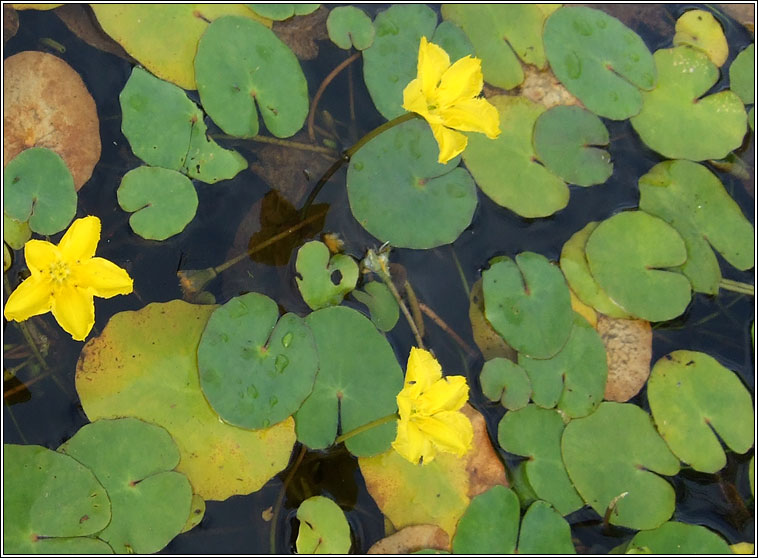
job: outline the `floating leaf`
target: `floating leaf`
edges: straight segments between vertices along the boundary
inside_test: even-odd
[[[69,554],[114,553],[112,549],[102,540],[87,537],[97,533],[107,526],[111,518],[110,502],[106,491],[87,467],[70,457],[36,445],[18,445],[4,444],[3,449],[3,474],[5,478],[3,494],[3,552],[11,554]]]
[[[755,45],[752,43],[738,54],[732,63],[729,69],[729,73],[730,89],[739,96],[745,105],[754,103],[755,63]]]
[[[682,274],[665,269],[681,266],[687,257],[684,241],[675,229],[662,220],[641,211],[630,211],[617,214],[599,224],[587,240],[585,250],[591,273],[603,290],[622,308],[634,316],[650,321],[663,321],[679,316],[686,308],[690,301],[690,283]]]
[[[157,167],[142,166],[125,173],[117,192],[118,204],[124,211],[133,212],[129,220],[132,230],[144,239],[163,240],[182,232],[188,223],[194,218],[198,204],[198,198],[193,184],[187,177],[176,171]]]
[[[677,19],[675,27],[676,32],[673,41],[674,46],[688,45],[704,52],[713,63],[719,67],[725,63],[728,56],[728,44],[720,23],[711,13],[703,10],[696,9],[687,11]]]
[[[27,222],[31,230],[43,235],[52,235],[66,228],[76,214],[77,196],[72,176],[62,158],[55,152],[47,148],[37,147],[23,151],[7,164],[4,170],[3,202],[5,215],[20,222]]]
[[[567,182],[581,186],[589,186],[603,183],[611,176],[613,169],[609,153],[594,146],[606,146],[610,142],[607,129],[600,119],[592,113],[576,106],[556,106],[541,114],[534,126],[534,146],[538,157],[548,168]]]
[[[551,15],[546,22],[543,36],[547,58],[553,71],[560,81],[591,111],[601,116],[614,120],[623,120],[638,113],[642,107],[642,97],[640,89],[649,90],[655,86],[656,70],[652,55],[641,38],[617,19],[601,11],[585,7],[563,7]]]
[[[506,413],[498,427],[498,442],[505,451],[529,458],[521,466],[529,486],[538,498],[548,501],[565,516],[582,507],[583,503],[570,481],[561,456],[561,437],[564,431],[565,425],[559,411],[546,409],[531,404],[522,409]]]
[[[495,96],[488,100],[499,110],[501,135],[494,141],[480,134],[469,134],[467,149],[462,153],[466,165],[482,191],[496,203],[513,211],[521,216],[531,218],[548,216],[566,207],[569,197],[569,189],[561,179],[537,162],[532,140],[533,130],[536,120],[546,109],[542,106],[519,96]]]
[[[649,549],[650,553],[662,555],[681,554],[695,554],[699,555],[714,554],[733,554],[728,545],[721,537],[704,526],[698,525],[691,525],[675,521],[668,521],[656,529],[639,532],[631,539],[627,553],[634,549]]]
[[[490,360],[500,357],[515,361],[517,353],[495,330],[485,317],[484,301],[484,297],[482,289],[482,280],[480,277],[471,288],[469,299],[469,319],[471,323],[473,337],[485,360]]]
[[[518,543],[518,553],[524,555],[531,555],[542,554],[553,555],[576,554],[576,550],[572,542],[571,529],[566,520],[554,509],[548,503],[541,501],[536,501],[529,508],[522,519]]]
[[[514,492],[504,486],[494,486],[488,490],[472,499],[468,507],[458,523],[455,534],[452,540],[452,549],[454,554],[512,554],[515,550],[519,521],[519,503],[518,498]]]
[[[475,183],[467,170],[458,166],[458,157],[445,165],[438,163],[439,148],[426,121],[413,120],[397,126],[381,134],[369,142],[351,159],[347,174],[347,188],[351,210],[358,222],[372,235],[397,247],[424,249],[452,243],[471,222],[477,203]]]
[[[348,50],[354,46],[358,50],[364,50],[370,47],[374,41],[375,31],[373,23],[368,15],[360,8],[353,6],[337,6],[330,11],[326,24],[329,37],[335,45],[343,49]]]
[[[295,278],[302,297],[312,310],[340,304],[346,294],[355,288],[359,273],[358,266],[354,259],[344,254],[336,254],[331,257],[328,247],[324,243],[317,241],[312,241],[303,245],[298,251],[296,263],[296,269],[300,277]]]
[[[119,44],[103,31],[88,6],[81,4],[70,4],[60,5],[62,6],[54,11],[55,15],[65,24],[67,28],[79,38],[91,46],[119,57],[131,63],[136,62]]]
[[[297,517],[300,523],[296,543],[297,553],[302,554],[348,554],[351,546],[350,527],[341,508],[332,500],[323,496],[313,496],[302,502],[297,511]]]
[[[449,553],[450,539],[445,531],[434,525],[410,525],[374,543],[368,550],[367,554],[398,554],[421,553]],[[419,552],[422,550],[431,552]]]
[[[312,449],[326,448],[332,444],[338,434],[338,424],[342,434],[396,411],[396,395],[402,389],[403,375],[391,347],[370,321],[358,312],[346,307],[328,307],[307,315],[306,322],[313,333],[319,358],[319,370],[313,390],[295,415],[297,439]],[[355,455],[374,455],[386,450],[395,436],[396,426],[393,421],[346,440],[346,448]]]
[[[206,503],[204,499],[197,494],[193,494],[191,502],[191,509],[189,517],[182,528],[181,533],[188,532],[199,524],[204,517],[206,509]]]
[[[718,262],[710,247],[717,251],[731,264],[742,271],[754,267],[754,249],[755,231],[737,204],[729,195],[719,179],[705,167],[689,161],[666,161],[656,165],[645,175],[639,179],[640,199],[639,208],[666,221],[676,229],[684,240],[687,250],[687,261],[682,267],[682,271],[692,284],[693,290],[710,294],[718,294],[721,273]]]
[[[57,450],[89,467],[105,488],[111,501],[112,520],[98,536],[105,541],[119,554],[131,553],[144,554],[157,552],[166,546],[182,529],[189,515],[193,489],[184,475],[173,470],[180,461],[179,451],[168,432],[161,427],[132,418],[100,420],[84,426]]]
[[[562,454],[566,469],[576,489],[585,501],[602,517],[612,502],[616,501],[609,518],[610,523],[635,529],[653,529],[669,519],[674,511],[674,490],[668,482],[655,474],[674,475],[679,472],[679,463],[655,430],[649,415],[635,405],[604,401],[592,415],[570,421],[566,426],[561,443]]]
[[[246,6],[261,16],[276,21],[281,21],[297,15],[307,15],[319,8],[320,4],[309,4],[267,3],[265,4],[246,4]]]
[[[209,317],[216,307],[208,305],[194,305],[177,300],[166,303],[153,303],[136,312],[121,312],[112,317],[100,336],[92,339],[85,345],[77,365],[76,386],[84,410],[90,420],[130,416],[162,426],[169,432],[179,448],[182,458],[176,470],[187,475],[195,492],[205,499],[222,500],[236,494],[248,494],[259,489],[271,478],[287,466],[295,439],[293,421],[289,419],[266,430],[252,431],[237,428],[222,422],[207,401],[201,390],[197,365],[198,344]]]
[[[396,324],[399,318],[399,309],[398,304],[387,286],[380,282],[372,281],[365,284],[362,291],[358,290],[352,291],[352,295],[360,302],[368,307],[372,321],[379,330],[386,332],[392,330]]]
[[[569,292],[560,270],[541,255],[531,252],[521,252],[514,260],[504,258],[494,262],[482,275],[486,317],[493,326],[508,343],[519,352],[537,358],[548,358],[556,354],[566,342],[571,332],[574,313],[571,308]]]
[[[211,21],[226,15],[237,15],[270,25],[270,21],[262,18],[243,5],[235,4],[162,4],[158,5],[136,4],[93,4],[92,8],[102,29],[124,47],[126,51],[156,76],[189,90],[196,90],[194,61],[198,42]]]
[[[657,50],[654,56],[659,78],[657,86],[651,91],[643,93],[643,107],[639,114],[631,118],[631,124],[647,146],[670,159],[689,159],[695,161],[724,158],[728,153],[741,145],[747,129],[747,123],[744,106],[735,93],[727,90],[702,97],[718,81],[719,71],[704,53],[686,46]]]
[[[202,335],[198,349],[198,366],[201,388],[211,406],[227,423],[244,428],[262,429],[281,422],[294,414],[311,392],[319,365],[319,359],[311,332],[302,319],[291,312],[279,318],[278,304],[263,294],[249,293],[232,299],[213,312]]]
[[[483,393],[490,401],[501,401],[505,408],[511,410],[517,410],[526,406],[532,394],[532,388],[527,372],[520,366],[507,358],[495,358],[484,363],[480,376],[480,381]]]
[[[631,320],[615,318],[602,315],[598,318],[597,330],[604,342],[608,364],[608,376],[605,389],[604,399],[612,401],[623,402],[627,401],[636,395],[645,384],[650,374],[650,364],[652,356],[652,329],[649,322],[642,320]]]
[[[5,165],[22,151],[31,147],[42,147],[51,149],[60,155],[71,173],[76,190],[80,189],[89,179],[100,157],[101,150],[99,121],[95,102],[78,73],[57,56],[37,51],[25,51],[6,58],[3,64],[3,160]]]
[[[3,239],[12,249],[17,250],[21,249],[24,245],[31,237],[32,232],[27,221],[20,221],[9,216],[3,211]],[[11,185],[6,182],[6,187]]]
[[[652,415],[659,432],[675,455],[699,472],[715,473],[726,465],[726,458],[719,439],[736,453],[744,453],[752,447],[754,435],[754,418],[750,394],[737,376],[711,357],[703,353],[680,350],[671,353],[658,360],[652,370],[646,389]]]

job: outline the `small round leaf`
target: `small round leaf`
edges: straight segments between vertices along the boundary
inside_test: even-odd
[[[306,15],[318,9],[321,4],[312,4],[268,3],[262,4],[246,4],[246,6],[261,16],[276,21],[282,21],[287,19],[296,15]]]
[[[495,358],[484,363],[480,376],[480,381],[483,393],[490,401],[501,401],[505,408],[511,410],[517,410],[526,406],[532,394],[532,387],[528,375],[522,367],[510,360],[503,358]]]
[[[675,521],[669,521],[655,529],[643,531],[636,534],[629,543],[627,553],[635,549],[648,549],[650,553],[661,555],[683,554],[698,555],[718,554],[725,555],[733,553],[724,539],[704,526],[698,525],[691,525]]]
[[[3,240],[11,248],[15,250],[20,250],[31,237],[32,232],[27,221],[20,221],[9,216],[3,211]]]
[[[297,553],[302,554],[348,554],[351,546],[350,527],[341,508],[332,500],[323,496],[313,496],[302,502],[297,511],[297,517],[300,523],[296,543]]]
[[[511,489],[497,485],[480,494],[473,498],[459,522],[454,536],[452,540],[452,549],[455,554],[512,554],[515,550],[519,521],[519,504],[518,497]]]
[[[687,11],[678,18],[675,25],[675,34],[673,40],[674,46],[687,45],[697,49],[703,51],[714,64],[719,67],[725,63],[728,56],[728,44],[720,23],[711,13],[703,10],[696,9]]]
[[[329,37],[338,47],[347,50],[354,46],[358,50],[364,50],[370,47],[374,40],[375,32],[373,23],[368,15],[360,8],[353,6],[338,6],[330,11],[326,24]]]
[[[355,288],[359,273],[358,266],[354,259],[347,255],[337,254],[331,257],[328,247],[324,243],[317,241],[312,241],[303,245],[298,251],[296,263],[296,269],[300,276],[296,280],[301,296],[313,311],[327,306],[340,305],[345,295]]]
[[[730,89],[735,92],[746,105],[754,103],[755,63],[755,45],[752,43],[738,54],[732,63],[729,69],[729,73]]]
[[[572,540],[570,524],[560,514],[547,503],[542,501],[536,501],[529,508],[522,518],[518,544],[518,553],[522,555],[554,555],[577,554]]]
[[[386,332],[392,330],[396,324],[399,318],[399,307],[397,302],[387,286],[380,282],[374,281],[364,284],[363,291],[355,290],[351,293],[355,299],[367,306],[369,310],[372,321],[379,330]]]

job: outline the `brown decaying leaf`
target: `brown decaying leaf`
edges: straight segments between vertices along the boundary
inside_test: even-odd
[[[522,65],[524,69],[525,78],[520,87],[520,94],[534,102],[544,105],[547,109],[559,105],[571,105],[583,107],[582,103],[567,90],[560,82],[549,68],[543,71],[531,65]]]
[[[468,454],[468,459],[466,467],[469,477],[468,497],[472,498],[486,491],[493,486],[498,485],[509,486],[504,466],[490,440],[487,430],[486,422],[482,414],[477,411],[471,405],[467,404],[461,410],[470,419],[474,432],[473,444],[474,450]]]
[[[475,342],[479,348],[485,360],[489,360],[499,357],[506,358],[515,361],[517,354],[492,327],[486,319],[484,312],[484,299],[482,289],[482,281],[480,278],[472,287],[470,293],[469,319],[471,323],[473,336]]]
[[[302,60],[311,60],[317,57],[319,49],[316,41],[327,39],[326,20],[330,10],[323,5],[310,14],[293,17],[283,21],[274,22],[272,29],[279,39],[289,46],[298,58]]]
[[[17,11],[7,5],[2,5],[3,13],[3,42],[5,43],[16,34],[19,26]]]
[[[616,319],[600,314],[598,320],[597,329],[605,345],[608,365],[608,375],[604,398],[609,401],[626,402],[638,393],[646,382],[650,374],[650,363],[652,355],[652,330],[649,322],[641,320]]]
[[[429,548],[443,550],[450,550],[450,539],[447,533],[435,525],[412,525],[404,528],[391,535],[380,540],[370,547],[367,554],[409,554],[418,550]]]
[[[102,30],[89,6],[82,4],[66,4],[55,9],[54,13],[61,19],[68,29],[89,45],[93,47],[115,55],[132,63],[137,63],[121,46]]]
[[[80,189],[88,180],[100,156],[101,148],[98,117],[95,103],[78,73],[60,58],[43,52],[25,51],[4,60],[3,110],[4,132],[4,166],[20,152],[31,147],[46,147],[58,153],[71,171],[76,189]]]

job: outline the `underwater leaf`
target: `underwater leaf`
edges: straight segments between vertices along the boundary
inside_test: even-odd
[[[200,38],[213,20],[226,15],[236,15],[260,22],[270,27],[270,20],[262,18],[242,4],[93,4],[92,8],[102,29],[120,44],[148,70],[159,78],[168,81],[188,90],[196,90],[194,60]]]
[[[44,235],[52,235],[66,228],[76,214],[77,196],[72,176],[62,158],[54,151],[41,147],[34,147],[23,151],[5,166],[3,184],[3,199],[4,215],[22,223],[27,222],[31,231]]]
[[[243,428],[262,429],[281,422],[294,414],[311,392],[319,365],[319,359],[311,332],[299,316],[289,313],[280,318],[277,304],[267,296],[257,293],[249,293],[231,299],[213,312],[201,337],[197,355],[200,385],[209,403],[224,421]]]
[[[525,478],[536,497],[552,504],[562,515],[566,515],[582,507],[583,503],[570,481],[561,456],[561,439],[565,426],[563,419],[558,411],[551,409],[544,409],[531,404],[522,409],[506,413],[499,423],[498,430],[498,444],[507,451],[528,458],[521,465]]]
[[[660,162],[639,179],[640,198],[639,209],[662,219],[677,229],[684,240],[687,250],[687,261],[682,267],[682,272],[692,283],[693,290],[710,294],[718,294],[721,273],[718,262],[710,247],[719,252],[725,260],[738,269],[745,270],[754,267],[754,251],[755,231],[735,201],[731,198],[718,178],[704,166],[688,161],[681,160]]]
[[[132,230],[142,238],[154,240],[164,240],[182,232],[188,223],[194,218],[198,204],[197,194],[192,183],[185,175],[173,170],[157,167],[142,166],[125,173],[117,192],[119,206],[125,211],[132,212],[129,221]]]
[[[608,362],[608,376],[605,389],[604,399],[612,401],[623,402],[627,401],[636,395],[645,384],[650,374],[650,370],[652,354],[652,329],[650,323],[644,320],[632,320],[617,318],[601,315],[596,328],[604,343]]]
[[[589,186],[603,183],[611,176],[613,169],[609,153],[594,146],[606,146],[610,142],[607,129],[598,116],[579,107],[561,105],[552,108],[541,114],[534,126],[534,145],[537,155],[547,168],[569,183],[581,186]]]
[[[347,188],[351,210],[357,221],[370,233],[382,241],[387,241],[396,247],[424,249],[451,243],[470,225],[477,203],[475,182],[467,170],[458,166],[459,157],[446,164],[438,163],[439,148],[428,125],[421,120],[413,120],[397,126],[375,137],[352,157],[347,174]]]
[[[752,43],[740,52],[736,57],[730,66],[729,73],[730,89],[739,96],[745,105],[754,103],[755,63],[755,45]]]
[[[585,416],[591,413],[602,402],[608,371],[605,348],[600,336],[583,317],[575,314],[569,337],[564,346],[552,357],[545,359],[536,359],[520,353],[518,361],[529,376],[532,388],[532,400],[541,407],[551,408],[556,406],[570,418]]]
[[[569,188],[559,177],[537,162],[532,140],[534,125],[537,119],[545,110],[543,106],[518,96],[496,96],[488,99],[499,111],[501,135],[493,141],[481,134],[468,134],[468,145],[463,154],[464,162],[483,192],[496,203],[513,211],[519,215],[530,218],[548,216],[564,208],[569,201]]]
[[[411,525],[401,529],[396,532],[381,539],[370,547],[367,554],[392,554],[449,553],[450,539],[445,531],[434,525]]]
[[[25,51],[6,58],[3,63],[3,165],[7,164],[22,151],[31,147],[42,147],[52,149],[63,159],[71,174],[77,191],[88,181],[101,155],[100,126],[95,102],[79,74],[64,61],[53,55],[36,51]]]
[[[689,159],[694,161],[725,158],[728,153],[741,145],[747,129],[745,109],[739,97],[731,91],[725,90],[702,97],[718,80],[719,70],[704,53],[687,46],[657,50],[654,56],[658,74],[658,84],[653,90],[643,93],[643,109],[630,120],[633,127],[647,146],[670,159]]]
[[[480,375],[480,382],[483,394],[491,401],[500,401],[505,408],[511,410],[517,410],[526,406],[532,394],[532,388],[527,372],[520,366],[507,358],[495,358],[485,362]]]
[[[686,11],[677,19],[675,27],[676,32],[672,42],[674,46],[688,45],[705,53],[714,65],[720,67],[725,63],[728,56],[728,44],[721,25],[717,19],[708,11],[696,9]]]
[[[554,355],[564,346],[570,335],[574,316],[571,306],[568,287],[558,267],[551,264],[544,256],[531,252],[522,252],[515,257],[515,261],[505,257],[496,260],[482,274],[486,318],[507,343],[519,352],[537,358],[548,358]]]
[[[328,306],[340,305],[345,295],[354,289],[359,275],[358,265],[352,257],[342,254],[336,254],[330,257],[329,249],[324,243],[317,241],[309,241],[298,250],[296,269],[299,276],[296,280],[301,295],[310,308],[314,310]]]
[[[329,13],[326,24],[329,37],[334,44],[343,49],[348,50],[354,46],[357,50],[364,50],[373,44],[375,32],[373,23],[364,10],[354,6],[339,6],[332,9]]]
[[[684,312],[691,299],[690,283],[684,275],[666,269],[681,266],[686,260],[687,254],[685,244],[678,232],[664,221],[641,211],[627,211],[619,213],[600,223],[588,238],[585,247],[586,255],[592,275],[604,291],[620,306],[632,315],[652,322],[672,319]]]
[[[407,112],[402,108],[403,100],[403,89],[417,76],[417,58],[421,36],[431,39],[437,24],[437,15],[429,6],[417,4],[398,4],[378,13],[374,21],[376,33],[373,44],[363,51],[363,68],[364,80],[376,108],[386,119],[390,120]]]
[[[131,553],[144,554],[157,552],[166,546],[182,529],[189,515],[192,498],[192,489],[188,480],[184,475],[173,470],[179,462],[180,455],[175,443],[164,428],[132,418],[123,418],[114,420],[99,420],[84,426],[57,450],[89,467],[105,488],[111,501],[112,520],[98,536],[105,541],[119,554]]]
[[[629,543],[627,553],[634,549],[649,549],[650,553],[661,555],[684,554],[698,555],[713,554],[733,554],[727,543],[722,537],[702,525],[692,525],[675,521],[670,521],[652,530],[641,531],[634,536]]]
[[[266,3],[262,4],[246,4],[246,6],[262,17],[277,21],[282,21],[296,15],[307,15],[319,8],[320,4],[309,4],[305,3],[301,4],[275,3]]]
[[[570,524],[559,513],[545,501],[537,501],[530,505],[522,519],[518,542],[518,553],[524,555],[531,555],[540,554],[555,555],[576,554],[576,550],[572,541]]]
[[[332,445],[338,434],[348,432],[373,420],[389,415],[397,409],[396,396],[403,386],[403,373],[389,344],[366,317],[353,309],[338,306],[321,309],[308,315],[305,321],[312,331],[319,357],[319,371],[312,391],[295,415],[297,439],[312,449],[321,449]],[[387,450],[396,433],[396,425],[392,421],[346,440],[348,451],[358,456],[375,455]]]
[[[465,512],[459,521],[452,542],[452,549],[454,554],[512,554],[515,550],[519,521],[519,504],[518,497],[511,489],[497,485],[473,498]]]
[[[585,501],[602,517],[615,499],[615,504],[608,518],[611,524],[637,529],[652,529],[667,521],[674,511],[675,494],[671,484],[656,474],[673,476],[679,472],[679,462],[656,431],[649,415],[635,405],[603,401],[594,413],[586,417],[573,420],[566,425],[560,444],[566,469],[576,489]]]
[[[647,387],[647,395],[654,421],[659,432],[675,455],[696,470],[708,473],[714,473],[726,465],[726,458],[721,442],[735,452],[742,454],[752,448],[754,435],[754,415],[750,394],[737,376],[710,356],[700,352],[680,350],[664,355],[653,367]]]
[[[363,290],[356,290],[352,291],[352,296],[357,300],[367,306],[369,310],[371,319],[375,326],[380,330],[386,332],[392,330],[396,324],[399,318],[399,307],[397,302],[387,286],[380,282],[376,281],[371,281],[363,285]]]
[[[297,511],[297,517],[300,523],[296,543],[297,554],[348,554],[351,546],[350,527],[341,508],[332,500],[323,496],[313,496],[302,502]]]
[[[20,221],[9,216],[3,210],[3,240],[11,248],[15,250],[20,250],[31,237],[32,232],[27,221]],[[11,185],[6,179],[5,186],[7,188]]]
[[[56,554],[60,553],[79,554],[114,553],[104,541],[87,536],[96,534],[108,525],[111,518],[111,505],[106,491],[89,468],[70,457],[37,445],[19,445],[3,444],[3,473],[5,480],[3,490],[3,552],[11,554]]]
[[[656,70],[652,55],[641,38],[617,19],[601,11],[585,7],[563,7],[555,12],[547,19],[543,36],[547,58],[554,73],[567,89],[582,101],[586,108],[600,116],[615,120],[623,120],[638,113],[643,105],[640,89],[649,90],[655,86]]]
[[[292,136],[301,128],[308,114],[308,92],[306,79],[295,55],[271,30],[259,23],[240,16],[227,16],[217,20],[210,25],[199,41],[195,64],[198,92],[205,111],[225,133],[239,137],[252,137],[259,133],[258,111],[270,133],[281,138]]]
[[[207,322],[216,306],[188,304],[178,299],[167,303],[152,303],[137,311],[120,312],[112,317],[101,334],[85,344],[77,365],[76,386],[84,411],[90,420],[130,416],[162,426],[169,432],[179,448],[181,460],[176,470],[188,476],[195,493],[207,500],[223,500],[235,494],[248,494],[260,489],[267,481],[286,467],[295,441],[294,422],[289,419],[266,430],[256,431],[245,430],[224,423],[214,411],[201,391],[197,363],[198,345]]]

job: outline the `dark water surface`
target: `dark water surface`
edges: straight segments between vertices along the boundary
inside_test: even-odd
[[[88,184],[79,192],[77,218],[89,214],[100,216],[104,228],[97,254],[125,267],[134,279],[135,294],[96,302],[95,334],[99,334],[113,314],[183,297],[176,278],[177,270],[213,267],[246,249],[258,204],[271,187],[253,172],[244,171],[232,180],[215,185],[198,184],[199,212],[183,233],[161,243],[143,240],[130,231],[127,214],[117,207],[115,192],[124,173],[140,164],[120,130],[121,116],[118,95],[131,74],[132,64],[89,46],[72,34],[53,12],[19,11],[19,33],[5,44],[5,58],[23,50],[48,50],[39,39],[49,37],[66,47],[65,53],[53,52],[79,72],[98,105],[103,153]],[[530,250],[556,261],[565,240],[591,220],[600,220],[638,204],[637,179],[663,158],[644,147],[628,122],[605,121],[610,134],[614,173],[605,185],[588,188],[571,187],[569,207],[546,219],[526,220],[493,203],[481,193],[472,225],[451,245],[425,251],[394,249],[391,261],[403,265],[419,299],[432,309],[470,345],[474,346],[468,315],[468,297],[458,265],[469,286],[479,279],[490,258]],[[82,344],[69,339],[49,314],[32,320],[51,340],[47,360],[60,382],[46,377],[29,385],[28,391],[6,399],[3,416],[4,443],[38,444],[54,449],[88,422],[74,391],[74,370]],[[654,330],[653,362],[674,349],[705,351],[736,372],[754,393],[754,359],[749,330],[756,311],[752,297],[723,291],[717,298],[696,294],[686,314]],[[363,553],[385,533],[382,515],[367,492],[355,459],[341,447],[327,452],[308,452],[287,491],[284,509],[278,524],[277,551],[292,551],[296,529],[295,511],[300,502],[316,493],[331,496],[346,512],[353,532],[355,552]],[[731,543],[754,540],[754,505],[746,478],[750,451],[745,457],[728,453],[728,467],[713,476],[686,469],[671,479],[678,499],[673,519],[711,527]],[[287,470],[256,493],[209,504],[201,525],[173,540],[163,553],[268,553],[270,524],[261,513],[274,504]],[[298,295],[294,274],[294,256],[277,266],[245,260],[207,286],[220,304],[241,292],[258,291],[273,297],[284,309],[304,315],[308,309]],[[359,61],[333,81],[319,105],[336,119],[341,150],[383,121],[367,95]],[[472,403],[485,415],[493,440],[504,409],[483,399],[477,378],[483,364],[482,356],[470,359],[446,333],[427,320],[425,341],[433,348],[446,372],[466,374],[472,387]],[[359,226],[348,209],[344,168],[329,183],[316,200],[330,205],[323,230],[341,233],[348,254],[359,258],[380,243]],[[642,35],[651,51],[671,45],[674,21],[687,5],[613,6],[607,9]],[[568,517],[578,552],[604,553],[631,537],[632,531],[617,528],[604,532],[598,514],[586,507]],[[754,223],[754,136],[752,132],[738,153],[749,166],[751,177],[745,181],[711,167],[750,220]],[[319,42],[319,58],[301,62],[312,96],[325,76],[347,55],[327,40]],[[752,38],[745,28],[717,14],[724,25],[731,50],[725,68]],[[403,318],[387,338],[404,365],[414,338]],[[721,261],[724,277],[754,284],[754,272],[740,272]],[[25,343],[15,323],[4,325],[4,346]],[[260,144],[219,143],[237,148],[253,165]],[[351,71],[358,123],[351,126],[347,100]],[[24,265],[17,260],[8,273],[14,288]],[[631,401],[648,410],[645,390]],[[505,463],[516,464],[519,459],[500,450]],[[387,6],[362,5],[372,15]],[[34,380],[26,368],[18,373],[22,381]],[[287,171],[299,175],[309,168],[297,165]],[[21,361],[5,357],[5,370]],[[728,87],[723,75],[714,91]],[[345,304],[363,308],[348,299]],[[328,160],[313,163],[328,166]]]

